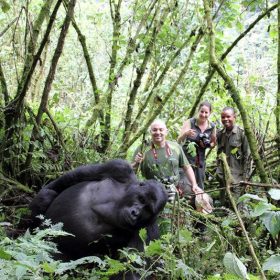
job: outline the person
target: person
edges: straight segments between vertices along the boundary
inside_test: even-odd
[[[177,192],[181,198],[185,195],[185,191],[179,183],[180,179],[179,169],[182,169],[190,184],[190,191],[195,194],[194,200],[200,205],[195,205],[196,210],[206,214],[212,212],[212,206],[208,196],[197,184],[193,170],[186,157],[180,145],[176,142],[166,140],[168,130],[165,123],[161,120],[154,120],[150,127],[151,139],[150,145],[144,149],[146,151],[141,151],[141,146],[137,148],[133,156],[132,167],[135,169],[140,168],[142,174],[145,179],[155,179],[166,185],[169,195],[173,196],[173,201]],[[163,214],[160,218],[159,224],[161,234],[169,232],[171,228],[171,220],[167,218],[173,215],[171,210],[166,207]],[[167,188],[170,186],[176,186],[175,193]]]
[[[235,124],[236,120],[236,116],[235,111],[232,107],[225,107],[221,113],[221,121],[223,125],[222,129],[218,131],[217,136],[217,157],[218,155],[216,175],[221,186],[225,187],[224,177],[222,163],[218,156],[222,153],[225,153],[227,160],[233,179],[233,184],[238,184],[240,181],[245,180],[248,174],[249,160],[250,151],[249,147],[248,142],[243,129]],[[242,194],[242,190],[236,186],[233,190],[234,196],[237,197]],[[225,192],[224,189],[221,193],[221,201],[225,206]]]
[[[132,168],[137,169],[140,164],[140,169],[142,174],[145,179],[155,179],[164,183],[172,183],[177,186],[180,178],[179,173],[179,168],[182,168],[191,185],[191,189],[194,194],[202,193],[202,191],[197,184],[194,173],[186,157],[185,156],[181,147],[178,143],[166,140],[168,130],[165,123],[161,120],[154,120],[150,127],[151,139],[150,145],[144,152],[140,151],[141,147],[137,148],[133,156]]]
[[[212,111],[212,107],[210,103],[205,101],[199,105],[198,112],[198,117],[194,117],[189,119],[185,121],[180,132],[177,142],[182,145],[185,154],[194,171],[195,176],[198,184],[201,189],[204,189],[205,172],[206,164],[205,162],[206,160],[205,152],[207,148],[214,148],[216,144],[216,128],[214,123],[209,121],[210,116]]]

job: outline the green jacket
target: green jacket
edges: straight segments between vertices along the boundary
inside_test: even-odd
[[[243,129],[235,125],[232,130],[228,135],[225,128],[217,132],[217,146],[218,152],[217,150],[218,157],[221,152],[226,154],[227,161],[235,183],[239,183],[241,180],[245,180],[248,174],[249,169],[249,158],[250,152],[248,142]],[[218,164],[216,172],[219,178],[223,178],[223,172],[221,162],[218,158],[217,164]]]
[[[152,144],[145,148],[143,161],[140,166],[141,172],[144,178],[149,179],[155,179],[162,182],[167,181],[177,184],[179,181],[180,176],[179,175],[179,168],[190,165],[180,145],[176,142],[166,141],[170,149],[170,154],[166,151],[166,147],[160,148],[162,147],[156,147],[153,151]],[[136,154],[140,151],[140,147],[138,147],[135,152],[133,158],[135,158]]]

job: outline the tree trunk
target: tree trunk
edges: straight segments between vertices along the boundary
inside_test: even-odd
[[[0,103],[0,105],[4,107],[5,106],[7,106],[9,100],[9,96],[8,91],[6,80],[4,74],[4,72],[2,68],[1,61],[0,62],[0,78],[1,90],[1,94],[3,94],[4,98],[4,104]],[[2,98],[1,99],[2,101]]]
[[[247,28],[244,32],[241,33],[220,57],[220,61],[223,61],[231,51],[238,43],[241,39],[245,37],[254,27],[258,22],[278,7],[278,4],[275,4],[268,9],[263,13],[258,16]],[[189,118],[193,117],[198,106],[212,78],[216,72],[216,68],[210,68],[207,76],[204,83],[201,87],[200,90],[195,99],[195,101],[189,113]]]
[[[46,109],[49,93],[51,89],[52,83],[53,82],[58,62],[63,50],[65,40],[74,11],[75,3],[76,5],[76,0],[71,0],[69,4],[68,3],[68,8],[64,22],[62,26],[61,31],[54,54],[52,60],[50,68],[49,73],[46,80],[44,90],[43,90],[41,102],[38,111],[36,118],[36,124],[33,128],[30,140],[30,143],[24,167],[24,170],[28,170],[30,166],[34,149],[34,143],[37,139],[38,133],[36,126],[39,128],[41,123],[42,116]]]
[[[215,36],[212,23],[211,12],[209,5],[208,0],[204,0],[204,5],[208,31],[209,33],[209,39],[210,45],[209,49],[210,53],[210,62],[213,68],[215,68],[218,73],[224,81],[227,89],[232,98],[236,105],[241,115],[244,127],[246,137],[247,137],[251,152],[253,158],[260,177],[262,182],[269,183],[267,175],[262,161],[258,152],[257,143],[250,125],[246,111],[244,107],[238,91],[231,77],[227,74],[222,65],[222,63],[217,60],[215,50]]]
[[[226,190],[233,208],[235,213],[237,217],[242,230],[243,234],[245,237],[248,245],[249,251],[255,263],[255,264],[259,271],[260,275],[263,280],[266,280],[266,277],[263,271],[259,260],[257,256],[252,242],[250,239],[246,229],[243,221],[239,212],[236,204],[230,189],[231,189],[231,185],[233,180],[227,161],[225,153],[221,153],[220,158],[222,161],[224,173],[224,177],[226,184]],[[203,0],[206,1],[208,0]]]
[[[37,52],[34,56],[31,63],[28,62],[29,67],[26,67],[26,72],[22,72],[22,78],[18,87],[16,97],[6,107],[4,111],[5,125],[5,139],[3,145],[3,171],[9,174],[17,173],[17,170],[13,170],[13,168],[10,163],[11,148],[14,144],[14,139],[17,126],[21,117],[24,106],[24,99],[30,84],[31,79],[38,61],[39,61],[41,55],[46,43],[47,43],[49,36],[51,30],[56,17],[57,12],[62,1],[58,0],[56,5],[50,18],[46,31],[39,48]],[[36,27],[36,32],[34,30],[34,35],[39,30]],[[39,22],[37,27],[40,26]],[[41,12],[39,16],[40,18]]]
[[[277,94],[276,101],[277,99],[276,106],[275,114],[276,118],[276,131],[277,139],[276,139],[278,147],[278,158],[280,161],[280,0],[278,0],[278,48],[277,67],[277,79],[278,85],[277,90]],[[280,181],[280,173],[278,176],[278,181]]]
[[[190,52],[180,73],[178,77],[174,82],[170,90],[166,94],[162,100],[162,101],[156,108],[152,107],[150,110],[150,113],[148,118],[145,122],[144,124],[128,142],[122,144],[120,148],[120,154],[125,154],[129,147],[147,130],[149,126],[152,122],[160,113],[163,107],[168,101],[174,92],[175,92],[177,87],[184,77],[187,72],[189,68],[190,63],[196,50],[198,45],[200,42],[203,35],[204,34],[202,30],[200,30],[200,31],[196,36],[193,43],[190,48]]]

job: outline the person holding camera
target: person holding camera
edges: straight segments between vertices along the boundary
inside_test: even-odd
[[[216,128],[214,123],[209,121],[210,116],[212,111],[212,107],[210,103],[205,101],[199,105],[198,112],[198,116],[189,119],[185,121],[181,130],[178,138],[178,142],[182,145],[184,152],[190,164],[192,165],[198,186],[202,189],[204,189],[205,169],[206,165],[205,161],[206,159],[205,152],[207,148],[214,148],[216,144]]]

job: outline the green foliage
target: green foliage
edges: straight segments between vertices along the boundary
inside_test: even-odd
[[[61,225],[57,225],[43,230],[39,231],[34,235],[32,235],[27,231],[24,236],[20,237],[16,240],[12,240],[6,237],[0,243],[1,253],[0,258],[0,263],[1,267],[0,274],[1,279],[23,279],[26,277],[38,277],[45,272],[52,274],[57,267],[58,263],[52,259],[50,255],[57,252],[55,244],[45,239],[48,237],[66,235],[66,233],[61,230]]]
[[[280,256],[278,255],[274,255],[272,256],[265,261],[263,265],[263,270],[266,271],[264,270],[269,270],[274,272],[278,272],[279,274],[280,270]]]
[[[0,6],[2,10],[2,12],[6,13],[7,12],[9,11],[10,7],[10,6],[7,1],[3,0],[0,1]]]
[[[251,200],[253,200],[254,201],[250,203],[250,206],[252,210],[250,214],[253,217],[259,217],[262,222],[267,229],[272,235],[275,238],[278,234],[280,231],[280,213],[279,208],[270,203],[268,203],[266,198],[262,198],[256,195],[255,195],[246,194],[239,198],[239,202],[244,201],[242,202],[247,202]],[[275,190],[273,189],[268,192],[271,196],[272,198],[276,200],[280,199],[279,194],[279,190]]]
[[[224,266],[226,267],[227,271],[234,275],[235,275],[242,279],[249,279],[248,275],[247,274],[247,270],[243,263],[235,256],[237,255],[230,253],[232,252],[227,252],[224,257],[223,262]]]

